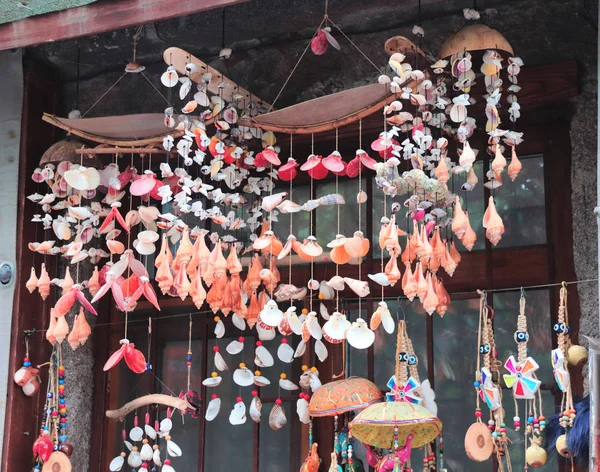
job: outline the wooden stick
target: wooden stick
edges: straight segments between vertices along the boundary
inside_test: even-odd
[[[163,154],[161,155],[169,154],[169,152],[163,149],[151,148],[145,148],[135,147],[131,148],[121,147],[99,147],[97,148],[82,148],[75,150],[76,154],[90,155],[105,154],[132,154],[130,153],[139,154]]]
[[[168,406],[184,412],[188,409],[196,409],[189,404],[185,398],[178,398],[173,396],[162,394],[150,394],[136,399],[127,403],[119,409],[106,411],[106,417],[116,420],[121,420],[133,411],[141,407],[154,404],[158,404]]]

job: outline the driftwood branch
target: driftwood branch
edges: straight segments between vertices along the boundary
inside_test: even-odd
[[[158,404],[168,406],[184,412],[188,409],[196,409],[189,404],[185,398],[181,399],[173,396],[162,394],[151,394],[136,399],[127,403],[119,409],[106,411],[106,417],[116,420],[121,420],[133,411],[141,407],[149,405]]]
[[[76,154],[90,155],[105,154],[143,154],[147,155],[152,154],[160,154],[162,155],[169,154],[169,152],[163,149],[151,148],[144,148],[136,147],[132,148],[120,147],[97,147],[95,148],[82,148],[75,150]]]

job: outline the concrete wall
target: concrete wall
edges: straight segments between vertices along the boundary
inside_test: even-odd
[[[15,263],[17,236],[16,232],[17,220],[17,205],[19,158],[23,89],[22,50],[0,52],[0,69],[4,73],[0,89],[0,163],[0,232],[2,236],[2,244],[0,244],[0,262],[5,261]],[[8,372],[11,326],[13,303],[14,284],[0,288],[0,362],[0,424],[4,424],[8,379],[14,374]],[[0,432],[0,452],[2,447],[4,428]]]

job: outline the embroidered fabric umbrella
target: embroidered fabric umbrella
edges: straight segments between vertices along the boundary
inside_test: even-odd
[[[442,429],[442,423],[438,418],[422,406],[404,401],[397,401],[393,402],[385,402],[372,405],[358,414],[356,418],[349,425],[352,436],[361,442],[379,448],[392,448],[394,439],[394,429],[398,427],[398,442],[403,445],[410,434],[414,435],[411,446],[413,448],[424,446],[438,437]]]
[[[361,410],[382,401],[383,396],[375,384],[365,379],[357,377],[349,377],[351,378],[331,382],[323,385],[314,393],[310,401],[309,408],[309,414],[314,417],[322,417],[339,415],[350,411]]]

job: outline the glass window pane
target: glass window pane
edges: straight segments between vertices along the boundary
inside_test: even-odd
[[[299,420],[296,414],[291,407],[290,402],[285,402],[281,405],[284,409],[288,423],[281,429],[277,431],[272,430],[268,422],[269,415],[275,403],[263,403],[262,408],[262,419],[259,426],[259,472],[278,472],[286,470],[290,470],[291,454],[291,435],[292,427],[291,423]],[[250,470],[250,466],[245,468],[240,470]]]
[[[498,212],[504,222],[505,232],[501,240],[496,247],[500,248],[541,244],[546,244],[545,188],[544,190],[544,164],[542,155],[521,157],[522,169],[515,181],[511,182],[509,178],[505,177],[503,186],[498,189],[495,196],[495,201]]]
[[[489,472],[493,471],[491,460],[481,463],[469,460],[464,451],[464,441],[465,433],[473,422],[476,399],[475,389],[469,387],[473,380],[476,369],[476,354],[478,349],[479,299],[470,299],[466,300],[454,300],[443,318],[433,315],[434,360],[436,401],[438,406],[438,416],[442,422],[444,435],[444,452],[445,466],[450,470],[466,470],[474,472]]]
[[[538,363],[540,367],[536,374],[539,380],[547,384],[554,384],[551,362],[552,339],[553,335],[550,310],[550,298],[549,289],[530,290],[525,293],[526,303],[526,314],[529,337],[528,346],[529,354]],[[519,311],[520,292],[516,292],[494,293],[494,303],[495,315],[494,320],[496,345],[498,352],[498,359],[504,363],[511,354],[517,358],[517,345],[513,338],[517,327],[517,318]]]
[[[356,198],[358,191],[358,179],[346,180],[348,179],[340,179],[338,193],[342,195],[345,200],[345,204],[339,205],[340,217],[340,229],[339,233],[347,237],[351,237],[358,228],[358,204]],[[316,236],[321,246],[326,247],[326,244],[334,239],[338,233],[337,226],[338,216],[337,218],[338,205],[332,205],[330,206],[321,206],[316,209]],[[329,194],[336,193],[336,182],[329,182],[315,185],[315,198],[319,198]],[[362,218],[362,232],[366,231],[366,218]],[[363,204],[362,212],[365,212],[366,204]],[[363,189],[367,185],[363,183]]]
[[[242,389],[233,382],[231,373],[240,362],[245,362],[249,366],[253,365],[252,361],[254,357],[254,343],[252,338],[247,336],[244,345],[244,352],[232,357],[225,350],[227,344],[238,337],[223,338],[218,341],[222,354],[231,370],[221,375],[222,381],[220,385],[214,389],[208,389],[207,396],[217,393],[222,402],[219,414],[214,420],[206,423],[205,431],[204,460],[204,470],[210,471],[217,470],[248,470],[251,466],[253,454],[253,427],[254,423],[250,418],[242,425],[231,425],[228,419],[237,397],[241,395],[248,409],[251,399],[251,387]],[[213,357],[209,355],[208,368],[209,374],[213,369]],[[212,354],[212,349],[215,344],[215,339],[210,339],[208,352]],[[235,451],[234,455],[230,451]]]
[[[279,360],[277,353],[282,337],[278,332],[276,336],[273,340],[267,341],[262,341],[262,345],[270,352],[274,359],[274,365],[268,368],[261,368],[261,374],[270,380],[271,384],[260,389],[260,394],[261,398],[266,397],[277,397],[288,393],[284,391],[280,391],[278,383],[279,377],[281,373],[285,373],[289,379],[293,379],[292,370],[293,363],[285,363]],[[291,346],[295,349],[300,338],[297,336],[289,336],[287,339]],[[267,411],[264,406],[263,404],[263,412]],[[266,422],[264,426],[269,426]]]

